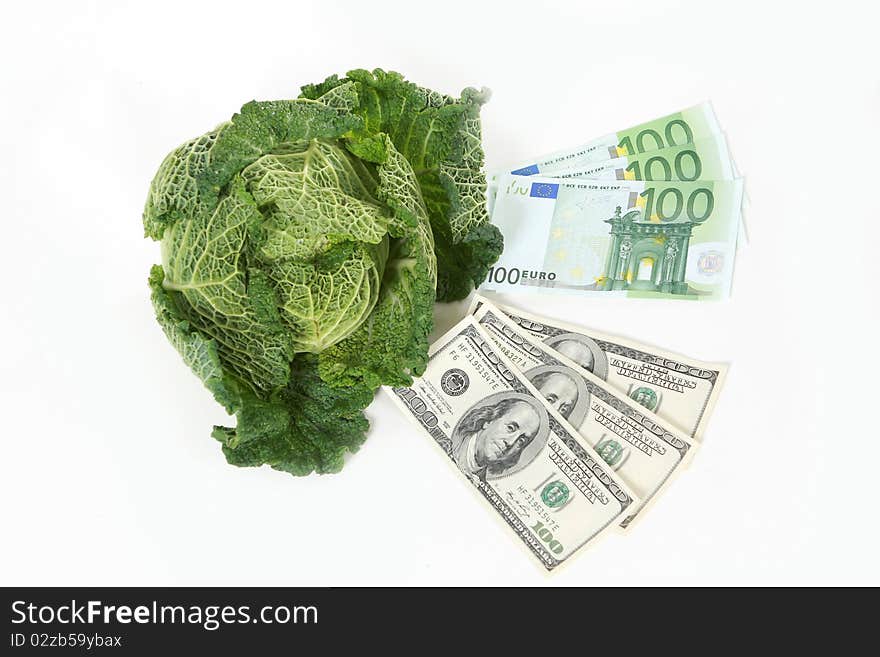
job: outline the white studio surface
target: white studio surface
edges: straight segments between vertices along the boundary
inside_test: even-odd
[[[452,0],[428,7],[415,3],[213,3],[149,2],[18,3],[5,9],[0,50],[3,256],[2,345],[3,456],[0,460],[0,585],[427,585],[880,584],[880,535],[874,500],[880,456],[877,399],[878,120],[880,113],[876,3],[711,3],[695,1],[480,3]],[[140,217],[149,181],[168,150],[230,117],[246,100],[295,97],[300,86],[355,67],[395,69],[421,85],[456,95],[465,86],[489,86],[494,94],[481,115],[489,169],[575,144],[710,99],[747,183],[749,244],[739,255],[732,299],[719,303],[503,296],[503,302],[704,359],[731,362],[731,371],[698,457],[629,536],[614,535],[579,554],[549,579],[442,458],[381,393],[369,409],[371,436],[339,475],[296,478],[267,469],[238,469],[227,465],[209,430],[228,418],[168,343],[153,317],[146,280],[160,246],[143,238]],[[465,313],[464,302],[437,309],[437,336]]]

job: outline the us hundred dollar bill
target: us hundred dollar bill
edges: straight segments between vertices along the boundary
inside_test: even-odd
[[[409,387],[386,389],[397,406],[446,454],[450,462],[549,571],[558,566],[578,550],[624,520],[639,506],[640,500],[612,469],[591,448],[562,416],[546,404],[535,388],[498,349],[486,333],[469,315],[432,346],[426,372]]]
[[[702,361],[592,329],[538,316],[506,305],[495,304],[498,310],[515,325],[521,334],[552,349],[556,353],[560,353],[606,382],[613,388],[663,419],[695,441],[701,441],[709,418],[719,396],[727,371],[726,364]],[[476,294],[468,314],[476,315],[489,300]]]
[[[667,422],[613,389],[600,379],[561,354],[554,352],[540,341],[531,342],[496,308],[486,301],[474,315],[475,320],[483,327],[496,345],[520,370],[551,406],[571,424],[612,469],[618,473],[642,501],[620,524],[626,528],[644,508],[670,482],[673,475],[690,460],[696,448],[695,443]]]
[[[501,292],[521,292],[703,300],[724,298],[730,291],[742,198],[742,181],[601,181],[509,176],[501,177],[492,220],[504,236],[505,248],[497,263],[490,269],[483,287]]]

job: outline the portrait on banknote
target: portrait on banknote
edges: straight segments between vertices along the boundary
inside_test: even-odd
[[[462,417],[452,432],[452,452],[454,461],[465,474],[476,477],[485,481],[513,474],[526,467],[537,455],[547,442],[550,430],[548,413],[539,400],[529,395],[510,391],[505,391],[487,396],[474,404]]]
[[[608,363],[606,355],[598,345],[587,336],[576,333],[563,333],[548,338],[544,341],[546,345],[570,359],[583,368],[593,373],[604,380],[607,376]]]
[[[528,370],[525,374],[534,387],[538,390],[547,402],[575,427],[580,427],[589,409],[589,393],[584,378],[569,368],[562,365],[543,365]]]

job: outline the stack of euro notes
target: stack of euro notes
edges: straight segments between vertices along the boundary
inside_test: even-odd
[[[613,335],[495,304],[478,294],[465,318],[432,345],[426,371],[409,386],[387,390],[395,404],[432,441],[493,511],[493,515],[512,531],[549,572],[567,561],[575,552],[613,530],[627,532],[692,459],[703,438],[707,420],[717,400],[727,369],[724,364],[705,362]]]
[[[488,203],[493,223],[502,231],[505,242],[504,252],[489,274],[483,288],[505,293],[518,292],[686,299],[720,299],[730,292],[737,243],[742,241],[743,182],[730,155],[725,138],[709,102],[595,139],[577,147],[535,158],[489,175]]]

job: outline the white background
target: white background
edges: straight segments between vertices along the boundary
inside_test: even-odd
[[[617,2],[371,3],[154,2],[15,3],[5,9],[0,42],[0,218],[2,222],[2,453],[0,457],[0,584],[182,585],[507,584],[880,584],[876,489],[880,474],[877,367],[880,69],[875,3],[804,3]],[[571,145],[710,98],[748,183],[750,243],[738,259],[733,299],[719,304],[507,296],[527,309],[643,340],[702,359],[730,361],[730,375],[697,460],[629,536],[612,536],[578,555],[549,579],[431,445],[380,395],[368,411],[373,426],[366,444],[338,475],[297,478],[267,469],[236,469],[226,464],[209,428],[228,419],[166,341],[152,315],[145,278],[160,248],[142,237],[141,212],[149,182],[166,151],[223,121],[249,99],[294,98],[300,85],[350,68],[397,69],[419,84],[452,94],[469,85],[493,88],[482,119],[489,168]],[[465,310],[462,304],[438,309],[438,328],[448,328]]]

